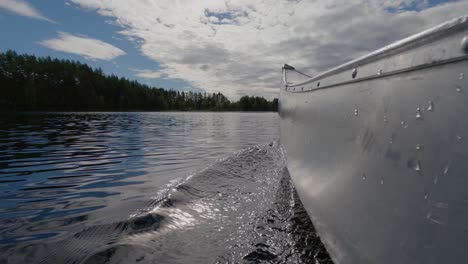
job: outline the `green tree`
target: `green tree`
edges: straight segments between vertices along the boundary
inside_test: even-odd
[[[114,75],[105,75],[101,68],[95,69],[76,61],[52,59],[51,57],[36,57],[32,55],[20,55],[12,50],[0,53],[0,109],[6,110],[57,111],[93,111],[98,110],[113,111],[117,110],[122,111],[137,110],[160,111],[172,110],[181,111],[277,111],[278,105],[278,100],[268,101],[264,98],[244,96],[237,102],[232,102],[219,92],[211,94],[169,90],[147,86],[136,81],[118,77]]]

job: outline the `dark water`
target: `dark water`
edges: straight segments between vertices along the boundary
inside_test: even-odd
[[[0,263],[288,263],[326,263],[330,261],[294,191],[286,168],[283,153],[278,144],[278,118],[276,113],[45,113],[41,114],[24,114],[0,118]]]

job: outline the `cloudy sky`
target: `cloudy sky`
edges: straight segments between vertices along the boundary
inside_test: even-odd
[[[276,97],[281,83],[281,64],[289,63],[312,75],[360,56],[402,38],[431,27],[449,19],[468,14],[468,0],[455,1],[429,0],[214,0],[73,0],[66,1],[49,0],[0,0],[0,28],[1,32],[0,51],[11,49],[24,53],[78,60],[95,67],[101,67],[107,75],[112,73],[158,87],[181,90],[203,90],[209,92],[222,92],[233,100],[243,95],[258,95],[270,98]]]

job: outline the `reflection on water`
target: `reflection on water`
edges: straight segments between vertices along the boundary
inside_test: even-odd
[[[0,119],[0,262],[15,263],[105,263],[152,263],[156,261],[168,263],[218,262],[297,261],[314,259],[323,262],[329,261],[314,235],[305,211],[290,206],[298,202],[286,171],[282,151],[274,142],[278,137],[278,116],[274,113],[54,113],[34,114],[30,113]],[[300,229],[312,231],[296,235],[290,226],[299,220],[303,222]],[[301,217],[290,216],[302,213]],[[302,247],[301,254],[295,251]],[[304,247],[303,243],[314,246]]]

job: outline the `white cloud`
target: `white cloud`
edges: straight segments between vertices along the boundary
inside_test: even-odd
[[[388,8],[403,9],[413,7],[418,9],[422,9],[427,7],[429,5],[428,0],[384,0],[382,4],[383,4],[383,6]]]
[[[97,39],[90,38],[85,36],[79,36],[64,32],[58,32],[58,37],[53,39],[45,40],[38,43],[50,49],[83,56],[88,59],[93,60],[111,60],[122,55],[126,54],[124,51],[110,44]]]
[[[138,69],[132,68],[129,70],[133,71],[135,76],[147,79],[157,79],[166,78],[166,74],[163,73],[159,71],[155,71],[146,69]]]
[[[71,0],[71,2],[89,10],[94,10],[122,28],[119,33],[135,43],[144,55],[160,63],[164,70],[157,72],[140,72],[141,76],[154,77],[166,74],[168,78],[184,79],[194,86],[202,88],[209,92],[221,92],[234,99],[244,94],[272,97],[277,95],[281,82],[280,66],[287,62],[311,74],[315,74],[328,68],[342,63],[451,18],[468,13],[468,1],[447,3],[428,8],[427,0],[318,0],[314,1],[284,0],[257,1],[249,0],[163,0],[157,1],[137,0],[133,1],[121,0]],[[388,9],[395,9],[399,12],[392,12]]]
[[[21,0],[0,0],[0,8],[2,8],[15,13],[23,16],[46,21],[53,23],[57,23],[56,22],[44,16],[36,9],[30,4],[28,2]]]

